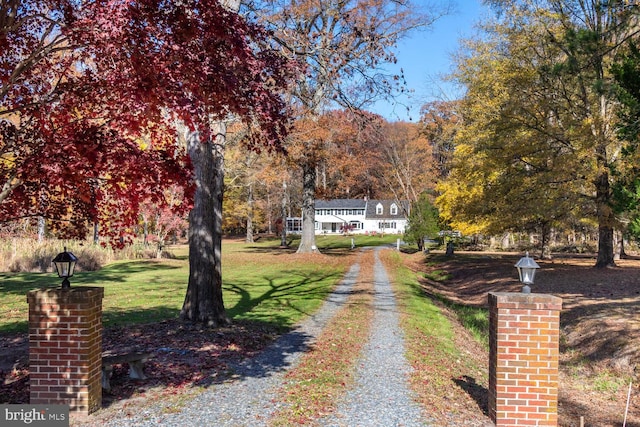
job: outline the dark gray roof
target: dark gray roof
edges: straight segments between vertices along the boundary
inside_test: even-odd
[[[408,215],[408,202],[406,201],[397,202],[393,200],[369,200],[367,205],[367,209],[364,216],[368,219],[405,219]],[[391,214],[391,205],[395,203],[398,208],[396,216]],[[383,206],[383,210],[382,214],[376,214],[376,208],[379,203]]]
[[[375,200],[353,199],[336,199],[332,200],[315,200],[315,209],[365,209],[366,207],[365,217],[369,219],[400,219],[408,217],[408,207],[409,205],[407,201],[402,201],[398,203],[392,200]],[[397,215],[391,215],[391,206],[394,202],[398,207],[398,211]],[[376,206],[380,203],[383,207],[383,214],[381,215],[376,214]]]
[[[366,201],[362,199],[335,199],[333,200],[315,200],[315,209],[364,209],[366,205]]]

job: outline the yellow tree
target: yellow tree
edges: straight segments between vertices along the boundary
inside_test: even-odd
[[[596,220],[599,230],[598,267],[613,265],[613,229],[616,224],[612,208],[611,171],[619,160],[621,144],[614,133],[616,104],[612,94],[608,67],[622,41],[630,35],[634,16],[624,2],[540,2],[532,1],[496,2],[503,10],[502,19],[486,26],[481,40],[468,45],[467,55],[460,58],[457,77],[468,89],[462,104],[463,130],[459,132],[450,182],[442,184],[439,202],[449,216],[469,222],[485,222],[490,230],[535,228],[545,236],[552,227],[575,221],[575,217]]]
[[[266,152],[258,153],[247,149],[242,142],[244,130],[236,130],[231,133],[230,145],[228,145],[225,154],[226,171],[225,176],[225,191],[223,223],[225,232],[230,233],[244,232],[246,243],[254,242],[254,233],[261,229],[273,234],[275,222],[283,217],[291,216],[291,210],[289,206],[291,185],[291,167],[287,167],[285,156],[277,152]],[[286,200],[285,214],[283,214],[282,205],[283,196]],[[287,192],[283,195],[283,182]]]

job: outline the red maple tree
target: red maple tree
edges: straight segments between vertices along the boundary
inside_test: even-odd
[[[252,145],[275,147],[286,130],[286,112],[279,94],[296,69],[275,50],[268,47],[267,34],[258,26],[221,6],[217,0],[159,1],[154,0],[75,2],[55,0],[11,0],[0,5],[0,222],[31,216],[42,216],[72,226],[64,228],[74,235],[84,235],[89,224],[100,221],[102,232],[121,239],[136,220],[141,201],[147,199],[163,204],[162,189],[174,184],[185,187],[188,198],[192,193],[191,168],[184,148],[177,143],[176,126],[184,124],[209,138],[212,120],[234,116],[247,123],[254,132],[249,133]]]

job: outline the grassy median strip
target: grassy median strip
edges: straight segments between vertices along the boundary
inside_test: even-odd
[[[354,381],[353,375],[362,350],[369,336],[373,314],[373,271],[374,255],[372,250],[361,254],[360,265],[360,275],[346,304],[329,323],[318,338],[312,349],[303,356],[301,362],[285,376],[285,384],[281,392],[284,397],[285,406],[274,414],[271,421],[271,426],[310,425],[320,418],[334,411],[337,401]]]
[[[473,385],[486,383],[486,375],[476,361],[462,354],[457,345],[454,329],[450,319],[441,310],[422,290],[414,272],[404,266],[401,258],[396,252],[386,251],[380,255],[390,274],[401,313],[401,326],[405,334],[405,341],[407,348],[407,359],[413,369],[410,382],[422,406],[437,421],[440,415],[454,413],[456,409],[446,397],[452,390],[464,386],[463,382],[473,382]]]
[[[487,308],[481,307],[469,306],[455,303],[440,295],[436,295],[435,298],[443,305],[455,313],[459,322],[469,331],[476,341],[482,344],[488,352],[489,347],[489,313]]]

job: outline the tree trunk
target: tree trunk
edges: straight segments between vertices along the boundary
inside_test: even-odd
[[[156,259],[161,259],[164,247],[164,241],[158,240],[156,250]]]
[[[251,182],[248,187],[248,193],[247,202],[248,208],[246,224],[246,243],[253,243],[254,241],[253,219],[254,211],[253,189],[253,185]]]
[[[510,238],[511,236],[509,232],[505,232],[502,237],[501,244],[501,249],[506,250],[508,250],[510,247]]]
[[[148,223],[147,219],[145,215],[143,215],[143,245],[146,249],[149,246],[149,242]]]
[[[615,266],[614,257],[613,232],[614,214],[609,202],[611,196],[609,180],[607,172],[602,172],[595,181],[596,191],[596,202],[598,221],[598,253],[595,267],[600,268]]]
[[[213,235],[215,264],[213,273],[214,275],[214,303],[216,306],[216,312],[219,317],[216,323],[223,324],[231,323],[226,314],[223,302],[222,285],[222,240],[224,181],[225,166],[224,159],[226,144],[226,123],[222,121],[217,121],[212,124],[212,134],[214,137],[213,153],[214,179],[214,187],[211,195],[213,199],[214,215],[214,231]]]
[[[37,230],[38,242],[41,243],[44,241],[45,235],[45,229],[46,227],[45,218],[41,216],[38,216],[37,223]]]
[[[281,247],[287,247],[287,242],[286,238],[287,234],[287,186],[286,181],[283,181],[283,191],[281,207],[282,222],[281,241]]]
[[[273,220],[272,214],[273,214],[272,210],[272,206],[270,193],[268,190],[266,194],[267,202],[267,211],[266,209],[267,217],[267,232],[269,235],[273,234],[273,228],[272,224]]]
[[[600,225],[598,228],[599,233],[598,248],[598,252],[597,261],[595,267],[600,268],[604,268],[612,266],[615,266],[613,251],[613,228],[609,226],[604,225]]]
[[[548,223],[543,223],[541,227],[541,256],[540,254],[541,259],[551,259],[552,257],[551,253],[550,240],[551,242],[552,229]]]
[[[224,169],[224,146],[226,135],[224,123],[219,122],[214,124],[213,135],[215,142],[210,139],[202,143],[198,132],[189,132],[187,139],[187,149],[192,162],[196,189],[194,196],[194,205],[189,215],[189,278],[187,290],[180,317],[185,320],[204,323],[211,326],[229,324],[224,307],[222,291],[221,260],[221,222]]]
[[[613,237],[613,244],[614,250],[613,257],[614,261],[618,261],[621,259],[622,241],[622,234],[620,231],[614,230]]]
[[[166,243],[166,239],[167,235],[164,229],[160,225],[160,214],[156,214],[154,219],[156,227],[155,226],[155,231],[157,242],[156,258],[161,260],[164,249]]]
[[[316,170],[315,165],[304,163],[302,166],[303,172],[302,219],[302,228],[301,241],[297,253],[307,253],[318,252],[315,241],[315,208],[314,204],[315,200]]]
[[[550,249],[551,248],[553,248],[557,246],[557,243],[558,233],[556,229],[552,227],[550,231],[549,242]]]
[[[450,241],[446,243],[446,250],[445,255],[448,256],[453,256],[454,254],[454,243]]]

